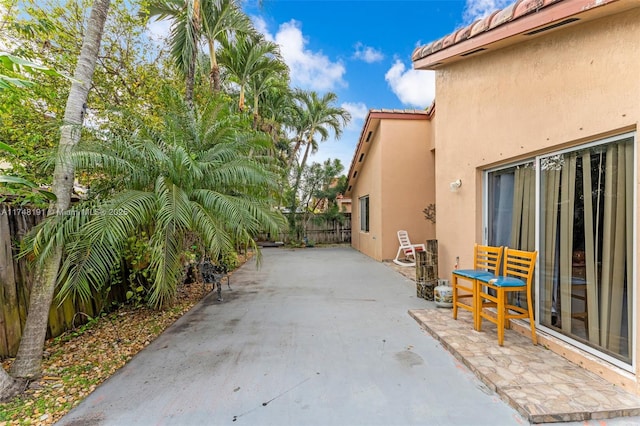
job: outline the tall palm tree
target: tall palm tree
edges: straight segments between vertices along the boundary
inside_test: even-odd
[[[343,108],[333,105],[337,100],[337,95],[331,92],[329,92],[321,96],[316,92],[298,91],[295,96],[299,102],[298,114],[302,125],[296,145],[292,154],[292,159],[296,156],[299,149],[302,145],[306,145],[305,153],[300,165],[304,169],[310,150],[316,141],[316,135],[320,136],[320,142],[326,141],[332,132],[336,138],[340,138],[343,126],[347,124],[351,118],[349,112]]]
[[[260,95],[261,101],[261,114],[265,123],[268,127],[268,132],[271,136],[272,142],[277,143],[283,135],[285,129],[293,129],[296,122],[294,119],[294,112],[295,104],[292,90],[287,86],[274,85],[269,87]],[[286,154],[283,164],[286,164],[287,159],[289,158],[288,151],[285,150]]]
[[[348,111],[343,108],[333,105],[337,98],[336,94],[329,92],[321,96],[315,91],[308,92],[304,91],[298,91],[296,97],[299,102],[298,114],[300,115],[300,122],[302,126],[297,137],[296,146],[291,155],[289,163],[291,165],[299,149],[302,145],[306,146],[304,155],[295,173],[294,196],[296,195],[299,185],[302,172],[306,164],[310,150],[317,146],[316,136],[320,137],[319,142],[327,140],[332,132],[337,139],[341,136],[343,127],[348,123],[351,117]]]
[[[268,141],[262,140],[231,112],[231,108],[215,99],[203,107],[190,111],[175,92],[167,97],[168,108],[161,131],[141,128],[132,135],[97,142],[74,155],[78,168],[99,173],[115,184],[88,208],[79,205],[75,215],[68,215],[61,221],[44,222],[26,241],[27,248],[41,261],[47,258],[56,244],[64,244],[66,255],[60,275],[62,279],[60,297],[74,295],[84,299],[91,297],[91,290],[107,282],[111,268],[119,263],[128,238],[144,229],[150,236],[149,262],[154,273],[149,301],[152,306],[160,307],[172,300],[183,273],[181,255],[184,251],[185,236],[195,234],[203,243],[206,255],[216,259],[235,250],[236,245],[247,245],[256,248],[254,238],[259,231],[277,234],[284,224],[284,219],[273,208],[277,194],[276,180],[268,156],[252,155],[248,152],[259,153],[269,147]]]
[[[241,111],[245,109],[245,94],[248,86],[251,79],[262,73],[284,73],[288,70],[280,55],[279,48],[275,43],[266,40],[260,35],[239,35],[234,39],[223,42],[223,48],[220,53],[219,57],[219,61],[226,69],[235,83],[238,84],[240,91],[238,105]]]
[[[195,82],[195,73],[199,47],[199,42],[202,35],[202,15],[201,11],[202,1],[208,2],[211,0],[156,0],[148,6],[148,17],[154,17],[158,20],[172,19],[170,34],[170,50],[175,65],[185,78],[185,98],[188,107],[192,110]]]
[[[263,95],[270,91],[286,92],[288,89],[288,68],[282,61],[274,61],[274,66],[263,69],[257,73],[249,80],[248,85],[249,92],[253,99],[253,113],[254,119],[253,124],[255,130],[257,128],[260,117],[260,100],[264,99]],[[264,60],[270,61],[271,59],[265,58]]]
[[[221,91],[220,72],[216,51],[216,42],[229,39],[235,34],[241,33],[248,34],[253,31],[253,27],[249,18],[243,13],[238,4],[237,0],[202,0],[202,29],[208,45],[210,64],[210,71],[209,75],[211,88],[215,92]]]
[[[85,107],[100,47],[103,32],[111,1],[107,0],[95,0],[92,6],[70,92],[68,96],[61,132],[52,185],[56,198],[50,209],[50,220],[54,221],[60,218],[69,207],[75,171],[73,163],[69,161],[71,154],[79,142]],[[16,358],[10,369],[11,376],[23,379],[30,379],[41,375],[41,364],[49,311],[53,298],[63,252],[62,246],[53,245],[49,258],[36,269],[35,282],[31,291],[28,315]],[[5,399],[17,390],[13,386],[14,381],[7,377],[4,369],[0,369],[0,398]]]

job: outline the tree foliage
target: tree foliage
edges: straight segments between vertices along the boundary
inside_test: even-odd
[[[113,265],[120,263],[122,254],[130,237],[145,232],[149,237],[149,264],[153,273],[149,304],[158,307],[171,300],[184,272],[185,237],[194,233],[202,243],[207,257],[217,259],[235,251],[238,245],[255,246],[254,238],[260,231],[278,234],[284,223],[282,216],[273,209],[277,190],[270,157],[262,155],[270,146],[269,140],[252,131],[223,99],[213,98],[190,115],[183,99],[171,90],[163,98],[165,106],[162,124],[158,129],[142,125],[130,134],[99,134],[73,156],[77,168],[100,176],[100,181],[111,183],[97,185],[90,200],[73,208],[67,215],[48,218],[27,241],[27,249],[40,263],[46,260],[56,245],[64,245],[66,254],[60,274],[62,286],[60,296],[77,295],[84,299],[91,297],[92,289],[97,289],[106,283]]]

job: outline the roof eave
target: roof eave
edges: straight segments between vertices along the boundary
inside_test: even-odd
[[[444,48],[421,58],[416,58],[413,62],[414,69],[425,70],[434,70],[444,65],[462,60],[510,45],[525,41],[571,25],[609,15],[640,6],[640,0],[570,0],[556,2],[534,13],[522,16],[515,20],[503,24],[467,39]],[[548,27],[550,31],[541,31]],[[568,18],[579,18],[574,21]]]
[[[352,188],[357,178],[357,173],[354,177],[354,172],[359,171],[367,156],[369,143],[374,139],[374,135],[382,119],[412,119],[431,120],[435,110],[435,100],[426,111],[420,111],[416,110],[412,111],[404,110],[405,111],[393,110],[370,110],[367,115],[365,122],[360,135],[356,149],[350,165],[347,183],[347,189],[343,195],[352,199]],[[360,162],[360,155],[366,154]]]

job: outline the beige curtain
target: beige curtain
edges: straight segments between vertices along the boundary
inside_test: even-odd
[[[541,251],[541,323],[551,326],[551,316],[555,308],[560,309],[561,326],[564,334],[573,335],[572,326],[573,245],[575,224],[576,199],[582,199],[584,204],[584,236],[587,325],[587,337],[590,343],[626,358],[630,357],[634,325],[632,321],[633,315],[634,286],[633,277],[634,150],[633,140],[629,139],[581,151],[545,158],[540,163],[542,180]],[[582,194],[576,194],[579,156],[582,162]]]
[[[531,163],[517,167],[514,173],[514,191],[513,210],[510,247],[517,249],[531,251],[535,249],[535,171]],[[518,292],[509,295],[509,303],[519,306],[526,306],[528,295]]]
[[[547,325],[552,325],[552,319],[551,319],[553,308],[554,286],[556,264],[556,250],[558,214],[558,206],[561,170],[553,165],[548,165],[541,170],[543,181],[544,181],[542,198],[544,203],[542,232],[543,244],[541,260],[544,273],[541,280],[542,282],[541,303],[543,308],[541,322]]]
[[[633,178],[629,179],[628,169],[633,170],[633,146],[627,143],[611,145],[607,147],[604,201],[602,273],[600,309],[600,335],[601,345],[615,353],[620,353],[622,349],[623,315],[627,313],[627,320],[632,319],[630,298],[627,299],[626,308],[624,298],[626,282],[632,288],[631,271],[626,266],[632,251],[629,223],[632,223]],[[624,336],[624,340],[628,342],[627,337],[630,330]]]
[[[561,173],[560,210],[560,218],[559,265],[559,280],[562,330],[566,333],[571,333],[571,321],[572,300],[571,296],[572,276],[573,236],[575,207],[576,166],[577,160],[575,152],[564,156],[564,162]]]
[[[535,249],[535,170],[529,164],[516,168],[514,175],[514,198],[513,213],[510,248],[531,251]]]
[[[596,247],[598,247],[597,236],[594,236],[594,230],[599,228],[598,220],[600,207],[598,202],[596,205],[597,209],[595,216],[596,226],[594,226],[593,186],[591,172],[591,152],[587,150],[582,155],[583,179],[584,211],[585,257],[585,277],[587,284],[586,290],[587,304],[588,332],[588,338],[593,344],[598,345],[600,344],[599,334],[598,330],[599,324],[599,314],[598,277],[596,265],[598,264],[597,253]],[[603,156],[600,152],[598,169],[601,174],[603,169]],[[599,188],[601,175],[596,182],[596,188]]]

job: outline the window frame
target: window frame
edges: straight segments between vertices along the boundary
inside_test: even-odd
[[[368,194],[359,198],[359,203],[360,225],[360,232],[364,232],[366,233],[370,232],[370,205],[369,196]]]
[[[607,137],[599,138],[569,147],[561,149],[550,148],[549,150],[516,162],[507,163],[482,170],[483,181],[482,186],[482,207],[483,243],[488,245],[489,231],[489,174],[498,171],[533,161],[535,169],[535,204],[536,208],[535,221],[535,249],[540,253],[541,213],[541,180],[540,163],[542,159],[555,155],[563,154],[600,145],[604,145],[631,138],[634,146],[634,161],[633,180],[637,183],[638,175],[637,157],[638,153],[638,139],[636,131],[630,131]],[[625,362],[604,352],[545,326],[540,323],[540,307],[537,301],[540,300],[541,284],[541,274],[535,274],[534,295],[536,302],[534,307],[536,327],[558,339],[624,370],[634,372],[637,364],[637,332],[633,331],[630,345],[631,363]],[[640,291],[638,283],[638,267],[637,262],[638,244],[637,237],[638,217],[640,211],[637,188],[634,184],[633,199],[634,211],[632,237],[633,251],[633,273],[634,297],[629,301],[632,305],[632,317],[629,321],[634,327],[638,327],[638,308],[636,292]],[[539,269],[540,260],[539,258],[535,269]]]

